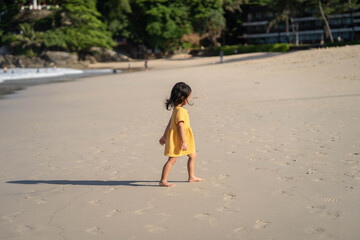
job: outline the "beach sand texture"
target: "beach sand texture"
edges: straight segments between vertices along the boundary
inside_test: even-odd
[[[318,49],[286,53],[258,53],[225,57],[226,64],[217,64],[218,57],[181,60],[161,60],[149,61],[150,71],[137,72],[82,79],[72,82],[37,86],[0,99],[0,239],[77,239],[205,239],[210,240],[229,239],[258,240],[263,239],[296,240],[339,239],[344,240],[360,239],[360,46],[347,46],[342,48]],[[186,157],[179,159],[172,169],[168,180],[176,184],[173,188],[157,188],[162,167],[166,160],[158,142],[171,114],[163,105],[174,83],[184,81],[192,87],[192,106],[187,106],[195,137],[197,150],[196,175],[207,180],[202,183],[187,183]]]

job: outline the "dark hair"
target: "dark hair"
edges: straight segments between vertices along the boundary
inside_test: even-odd
[[[184,102],[185,99],[187,99],[191,92],[192,91],[190,87],[186,83],[182,82],[177,82],[172,89],[170,98],[166,100],[166,104],[165,102],[166,108],[167,110],[171,110],[168,108],[171,107],[173,108],[178,105]]]

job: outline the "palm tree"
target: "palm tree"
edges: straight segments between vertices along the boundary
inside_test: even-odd
[[[320,13],[323,19],[325,24],[326,36],[326,37],[330,37],[331,42],[334,42],[333,36],[331,31],[330,26],[324,13],[324,12],[321,0],[318,0],[319,7]]]
[[[300,3],[298,0],[289,0],[285,1],[281,0],[275,0],[270,3],[270,7],[271,9],[274,13],[274,17],[269,21],[268,26],[266,32],[269,33],[272,27],[277,25],[281,22],[285,22],[285,29],[288,43],[289,41],[290,43],[289,25],[289,21],[291,21],[292,25],[292,30],[295,35],[295,26],[293,17],[292,17],[296,11],[296,10]]]
[[[275,26],[280,22],[285,21],[286,29],[286,34],[288,43],[289,41],[289,19],[291,19],[290,14],[290,12],[286,9],[284,9],[284,11],[280,13],[281,14],[275,16],[274,18],[270,20],[267,28],[266,33],[269,33],[271,28],[274,26]]]
[[[22,49],[29,49],[30,55],[33,55],[33,46],[40,47],[42,42],[44,41],[42,33],[38,33],[33,29],[33,25],[31,24],[25,23],[19,25],[21,30],[21,32],[22,34],[17,35],[16,38],[21,46]]]

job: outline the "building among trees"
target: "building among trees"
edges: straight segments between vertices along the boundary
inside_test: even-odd
[[[275,11],[270,10],[268,6],[247,6],[243,8],[244,10],[244,19],[242,24],[244,31],[242,38],[243,43],[252,44],[275,43],[314,44],[320,44],[326,41],[330,41],[323,19],[320,16],[318,17],[310,10],[297,11],[293,18],[289,13],[287,16],[283,13],[281,17],[277,17]],[[343,13],[331,14],[327,18],[331,31],[332,37],[335,41],[351,41],[360,40],[360,8],[355,10],[349,9],[348,12]]]

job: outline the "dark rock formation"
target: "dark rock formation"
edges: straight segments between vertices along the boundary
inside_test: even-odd
[[[128,57],[124,55],[118,53],[114,51],[97,48],[92,48],[92,54],[84,55],[79,61],[79,57],[77,53],[72,53],[57,51],[48,51],[40,55],[42,56],[29,58],[23,55],[9,55],[11,54],[1,55],[0,53],[0,68],[6,67],[11,68],[35,68],[52,67],[54,66],[68,68],[74,68],[83,69],[87,68],[89,63],[104,62],[108,62],[127,61]]]
[[[113,62],[124,61],[128,61],[129,58],[126,56],[115,51],[107,49],[102,49],[98,47],[92,47],[90,51],[96,60],[96,61],[101,62]]]

